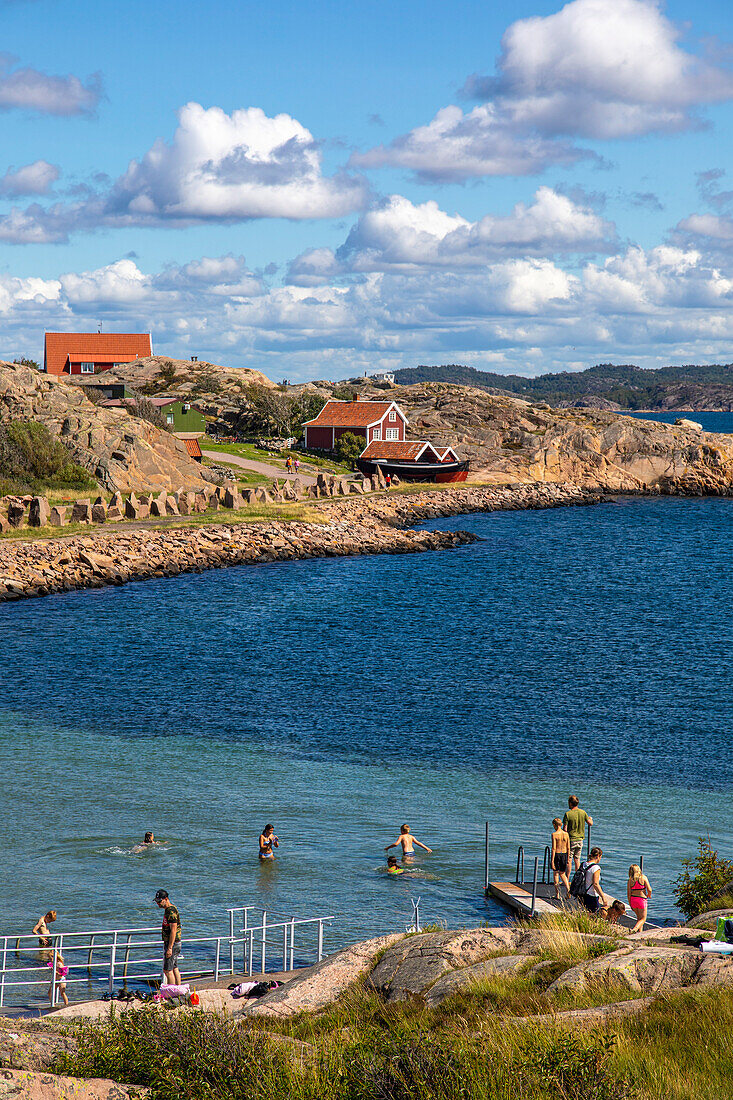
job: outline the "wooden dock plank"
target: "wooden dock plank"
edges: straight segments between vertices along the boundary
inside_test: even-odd
[[[531,914],[532,904],[532,883],[520,883],[501,881],[489,882],[489,893],[501,903],[518,915],[527,916]],[[573,898],[557,902],[553,898],[554,886],[538,882],[535,909],[536,914],[557,914],[567,909],[577,909],[582,908],[581,904]],[[627,913],[618,921],[619,925],[629,928],[633,927],[635,920],[628,913],[628,908]],[[644,928],[651,929],[658,927],[653,922],[647,922]]]

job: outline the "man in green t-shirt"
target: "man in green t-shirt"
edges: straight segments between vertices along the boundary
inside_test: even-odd
[[[155,896],[156,904],[165,911],[162,923],[162,936],[164,948],[163,970],[167,984],[181,985],[181,979],[180,972],[177,965],[181,949],[181,923],[178,910],[170,901],[167,891],[160,889]]]
[[[574,795],[569,797],[568,804],[569,808],[563,819],[563,828],[569,835],[569,844],[575,871],[579,868],[585,836],[585,825],[593,826],[593,819],[579,805],[579,799]]]

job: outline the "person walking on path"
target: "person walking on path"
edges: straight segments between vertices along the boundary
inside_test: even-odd
[[[643,931],[644,924],[647,918],[648,900],[653,893],[648,879],[639,865],[630,865],[627,886],[627,899],[636,919],[636,923],[632,930],[632,934]]]
[[[58,913],[54,910],[49,910],[45,915],[39,918],[32,930],[34,934],[39,936],[39,947],[44,948],[50,948],[52,945],[51,934],[48,925],[56,921]]]
[[[181,985],[181,976],[178,967],[178,959],[181,949],[181,923],[178,908],[171,903],[167,891],[159,888],[154,899],[158,907],[165,910],[161,929],[164,948],[163,967],[166,983]]]
[[[569,836],[569,845],[575,871],[579,869],[585,837],[585,824],[593,826],[593,819],[579,805],[579,799],[574,795],[569,797],[568,802],[569,809],[564,816],[562,826]]]
[[[300,463],[298,458],[297,457],[294,461],[294,465],[296,477],[299,473]]]
[[[279,839],[274,833],[274,826],[268,822],[259,838],[259,860],[274,859],[274,853],[273,848],[279,848]]]
[[[291,473],[292,466],[292,462],[290,457],[288,456],[286,460],[286,470],[287,474]]]
[[[582,898],[585,907],[592,913],[596,913],[602,906],[611,907],[614,899],[605,894],[601,886],[601,869],[600,864],[603,854],[602,849],[595,847],[590,851],[590,859],[585,870],[585,893]]]
[[[402,847],[402,855],[403,861],[408,860],[414,857],[414,852],[413,843],[430,854],[433,850],[417,840],[410,832],[410,826],[406,823],[401,826],[400,837],[393,843],[385,847],[385,851],[389,851],[392,847]]]
[[[388,472],[385,477],[386,489],[388,490],[390,489],[391,483],[391,476]]]
[[[567,899],[570,886],[568,875],[568,871],[570,855],[570,841],[568,833],[563,829],[561,819],[555,818],[552,823],[554,831],[551,836],[551,864],[553,872],[554,888],[554,900],[560,900],[559,885],[560,879],[565,887]]]

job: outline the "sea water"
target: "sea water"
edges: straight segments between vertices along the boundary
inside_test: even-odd
[[[604,848],[603,885],[624,897],[627,867],[642,855],[653,889],[651,917],[674,917],[673,883],[703,834],[728,857],[733,856],[731,717],[731,502],[725,499],[625,499],[597,506],[463,516],[434,525],[472,530],[481,541],[448,552],[316,560],[235,568],[0,605],[0,747],[4,774],[0,845],[3,888],[0,933],[28,932],[41,912],[58,909],[57,931],[152,925],[160,918],[152,897],[163,886],[181,910],[184,928],[226,932],[225,906],[259,904],[272,915],[336,915],[326,948],[405,926],[419,895],[422,921],[464,926],[505,919],[502,909],[483,897],[484,823],[489,821],[491,878],[512,879],[520,842],[530,869],[574,792],[594,818],[593,840]],[[405,821],[433,853],[418,855],[416,876],[386,877],[384,851]],[[281,841],[275,862],[258,862],[258,835],[271,821]],[[148,829],[163,843],[147,851],[133,851]]]

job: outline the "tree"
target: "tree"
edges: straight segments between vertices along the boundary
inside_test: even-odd
[[[689,919],[707,910],[716,897],[730,887],[733,880],[733,861],[722,859],[712,847],[710,838],[700,837],[698,855],[693,859],[682,860],[683,872],[678,876],[673,892],[679,908]]]
[[[356,469],[356,461],[366,445],[364,437],[355,434],[351,432],[346,432],[337,439],[335,451],[337,459],[341,464],[350,466],[351,469]]]
[[[145,396],[141,393],[130,390],[130,394],[133,399],[127,406],[130,415],[144,420],[163,430],[169,430],[165,415],[162,409],[151,401],[149,397]]]
[[[40,370],[39,364],[37,361],[24,357],[19,357],[12,360],[15,365],[22,365],[33,369]]]

